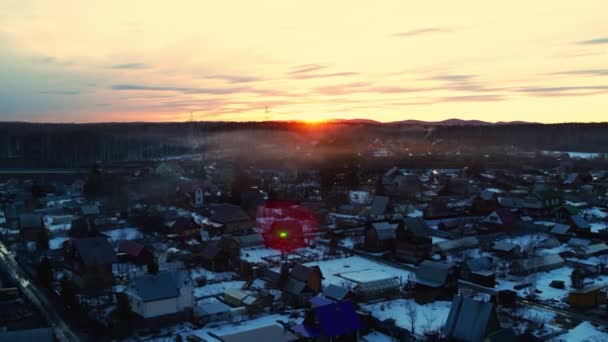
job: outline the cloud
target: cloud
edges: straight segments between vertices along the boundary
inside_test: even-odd
[[[402,37],[411,37],[428,34],[438,33],[442,33],[451,32],[451,30],[443,28],[437,27],[430,27],[428,28],[423,28],[406,31],[402,32],[395,33],[391,36]]]
[[[340,95],[347,94],[351,93],[358,88],[370,87],[373,83],[369,82],[354,82],[350,83],[334,85],[318,87],[314,90],[323,95]]]
[[[187,94],[227,94],[239,92],[242,92],[244,88],[201,88],[185,87],[163,86],[152,86],[133,84],[118,84],[110,86],[112,90],[127,91],[132,91],[136,90],[143,91],[160,91],[177,92]]]
[[[440,98],[438,102],[489,102],[504,101],[508,99],[505,95],[489,94],[486,95],[481,95],[459,96],[454,96],[444,97]]]
[[[208,76],[205,78],[212,79],[219,79],[232,83],[246,83],[258,81],[261,79],[255,77],[236,75],[214,75],[212,76]]]
[[[443,75],[438,75],[426,78],[428,80],[452,81],[456,82],[457,81],[463,82],[464,81],[469,81],[474,78],[478,76],[479,75],[461,74],[441,74]]]
[[[338,72],[334,73],[311,74],[305,73],[292,75],[291,78],[296,79],[307,79],[320,78],[341,77],[359,75],[359,73],[355,72]]]
[[[142,69],[149,68],[149,65],[142,63],[127,63],[123,64],[117,64],[112,66],[113,69]]]
[[[608,92],[608,86],[562,86],[558,87],[527,87],[521,88],[514,90],[516,92],[525,93],[529,95],[536,96],[584,96],[600,94]]]
[[[307,73],[315,71],[319,71],[328,67],[322,65],[316,64],[306,64],[302,65],[296,66],[291,69],[293,70],[289,72],[290,74]]]
[[[596,76],[608,76],[608,69],[583,69],[581,70],[576,70],[564,71],[552,73],[549,75],[575,75]]]
[[[57,91],[43,91],[39,93],[44,94],[64,95],[77,95],[81,93],[81,91],[77,90],[61,90]]]
[[[608,44],[608,37],[602,37],[604,38],[600,38],[588,40],[580,41],[579,44],[588,45],[607,44]]]

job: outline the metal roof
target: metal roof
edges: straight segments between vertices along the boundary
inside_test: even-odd
[[[492,323],[492,316],[494,312],[493,304],[488,302],[483,302],[460,296],[456,296],[453,301],[450,310],[444,329],[444,332],[447,337],[452,339],[473,342],[480,342],[484,340]]]
[[[389,197],[385,196],[375,196],[371,205],[370,212],[371,215],[383,215],[386,211],[389,201]]]
[[[426,260],[421,263],[416,271],[416,283],[432,287],[439,287],[444,285],[446,281],[450,271],[454,265],[450,264],[447,264]]]
[[[329,337],[336,337],[355,332],[364,329],[352,303],[348,301],[341,301],[343,302],[334,303],[327,305],[317,307],[313,309],[314,314],[323,332],[323,335]]]
[[[163,271],[155,275],[148,274],[142,275],[134,279],[133,286],[135,292],[144,302],[155,301],[163,299],[172,298],[179,296],[179,292],[176,280],[173,274],[167,271]]]
[[[81,238],[73,240],[74,246],[78,252],[86,266],[92,266],[96,264],[102,265],[106,265],[114,263],[116,259],[112,246],[108,242],[106,238],[98,237],[92,237],[88,238]]]

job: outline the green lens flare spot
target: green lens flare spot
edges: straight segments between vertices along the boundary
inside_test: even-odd
[[[288,235],[287,232],[279,232],[279,237],[282,238],[287,238]]]

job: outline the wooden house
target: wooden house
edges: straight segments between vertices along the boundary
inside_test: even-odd
[[[394,254],[396,258],[409,263],[418,264],[424,260],[430,258],[433,246],[429,228],[425,220],[418,218],[405,218],[402,223],[399,224],[395,232],[395,239]]]

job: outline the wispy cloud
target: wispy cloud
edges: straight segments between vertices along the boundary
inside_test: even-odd
[[[504,101],[509,98],[503,95],[491,94],[486,95],[481,95],[459,96],[455,96],[443,97],[438,100],[438,102],[489,102]]]
[[[322,65],[316,64],[305,64],[297,66],[296,66],[292,68],[292,70],[288,73],[292,74],[307,73],[321,70],[327,68],[327,67]]]
[[[477,75],[465,74],[443,74],[441,75],[437,75],[425,78],[425,79],[429,80],[450,81],[469,81],[474,78],[478,76]]]
[[[440,33],[444,33],[451,32],[451,30],[445,28],[435,27],[427,27],[429,28],[424,28],[416,29],[402,32],[398,32],[391,35],[393,36],[400,37],[411,37],[423,35],[428,34]]]
[[[608,37],[603,37],[601,38],[592,39],[588,40],[580,41],[579,44],[588,45],[607,44],[608,44]]]
[[[513,90],[516,92],[523,93],[534,96],[541,96],[545,97],[552,96],[584,96],[608,93],[608,86],[561,86],[559,87],[526,87]]]
[[[126,91],[161,91],[176,92],[188,94],[227,94],[241,92],[246,88],[200,88],[188,87],[166,86],[153,86],[133,84],[117,84],[111,86],[111,90]]]
[[[550,73],[550,75],[575,75],[596,76],[608,76],[608,69],[584,69],[580,70],[573,70]]]
[[[205,78],[212,79],[219,79],[232,83],[247,83],[252,82],[259,81],[259,78],[247,76],[235,75],[211,75],[213,76],[208,76]]]
[[[149,65],[142,63],[127,63],[123,64],[117,64],[112,66],[113,69],[142,69],[149,68]]]
[[[314,73],[310,74],[308,73],[294,74],[290,77],[293,79],[305,79],[322,78],[339,77],[354,76],[360,74],[356,72],[336,72],[334,73]]]

